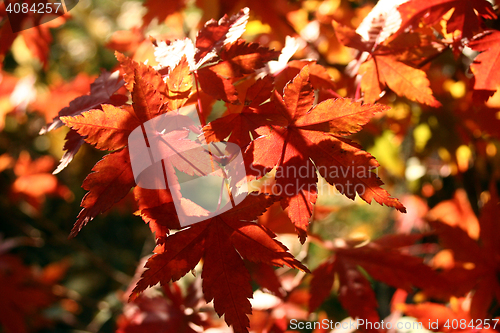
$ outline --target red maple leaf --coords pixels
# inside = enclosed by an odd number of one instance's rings
[[[75,116],[79,115],[83,112],[100,107],[101,104],[108,103],[118,105],[123,105],[126,101],[126,96],[119,94],[115,94],[123,85],[124,81],[120,79],[118,72],[113,73],[103,72],[90,86],[90,94],[81,96],[74,99],[70,102],[68,106],[61,109],[56,117],[54,117],[52,122],[41,129],[39,134],[44,134],[60,127],[64,124],[60,117],[69,116]],[[78,151],[84,139],[74,131],[70,131],[66,137],[67,142],[64,147],[65,153],[61,159],[60,164],[54,172],[55,174],[63,170],[72,160],[74,156]]]
[[[378,101],[387,86],[398,95],[430,106],[437,107],[441,105],[434,97],[430,88],[430,83],[425,72],[417,67],[425,59],[439,53],[442,49],[440,44],[426,34],[406,34],[401,36],[393,35],[394,29],[384,29],[385,25],[380,26],[380,22],[375,21],[374,31],[368,30],[371,26],[367,23],[363,32],[370,38],[366,39],[351,28],[336,23],[336,33],[340,41],[345,45],[356,49],[360,51],[355,59],[349,65],[347,70],[350,75],[358,74],[362,76],[360,86],[364,94],[364,102],[371,103]]]
[[[315,310],[330,293],[336,275],[338,277],[340,285],[338,290],[340,302],[353,318],[360,318],[370,322],[379,322],[377,310],[378,305],[369,281],[363,273],[359,270],[358,266],[362,267],[371,277],[386,284],[409,291],[413,287],[417,287],[432,294],[436,292],[446,293],[448,289],[446,280],[430,267],[423,263],[421,258],[402,253],[401,248],[410,246],[423,236],[421,235],[388,235],[360,247],[351,246],[342,241],[337,247],[328,246],[335,254],[313,271],[310,290],[311,295],[309,303],[310,311]]]
[[[98,149],[114,151],[97,163],[82,185],[88,192],[82,202],[82,209],[72,231],[72,237],[89,221],[129,193],[132,187],[139,208],[137,212],[156,234],[157,246],[131,296],[131,300],[138,299],[138,294],[158,282],[166,287],[169,282],[178,280],[203,260],[202,283],[206,301],[213,301],[215,310],[238,332],[246,332],[249,325],[248,315],[251,311],[249,299],[253,293],[250,283],[251,277],[245,266],[244,259],[261,285],[278,295],[284,293],[270,266],[284,266],[309,271],[295,259],[269,228],[253,222],[278,200],[294,224],[303,243],[317,196],[317,172],[342,193],[352,199],[358,195],[368,203],[375,201],[405,212],[404,206],[380,187],[383,183],[373,171],[379,165],[374,158],[346,136],[356,133],[377,113],[388,109],[382,105],[363,104],[342,98],[315,102],[315,90],[333,90],[334,86],[325,68],[313,62],[304,61],[294,62],[277,75],[256,79],[256,69],[262,68],[279,54],[257,44],[239,40],[248,19],[248,8],[233,16],[208,22],[198,35],[195,44],[189,39],[153,43],[159,66],[153,67],[138,63],[118,53],[124,84],[132,104],[100,102],[88,109],[78,108],[56,119],[72,128],[71,136],[79,136]],[[227,141],[236,143],[243,149],[246,171],[259,178],[276,167],[274,188],[284,189],[279,195],[251,193],[240,203],[216,216],[189,200],[182,201],[180,212],[175,201],[181,191],[171,184],[158,187],[142,186],[140,178],[133,173],[134,159],[128,154],[137,150],[132,134],[155,121],[161,121],[164,127],[147,134],[155,136],[148,146],[157,139],[163,143],[161,164],[164,178],[178,180],[175,172],[183,172],[190,176],[204,176],[214,172],[214,164],[227,164],[227,158],[202,147],[203,133],[207,142]],[[202,99],[207,95],[228,102],[226,116],[209,123],[202,131],[182,114],[181,106],[197,103],[199,122],[205,126],[205,117],[210,113]],[[359,273],[355,277],[356,259],[368,267],[370,255],[355,249],[339,249],[344,259],[338,263],[338,272],[344,272],[342,283],[348,287],[343,297],[347,300],[349,288],[356,288]],[[183,208],[201,219],[187,228],[182,228]],[[396,283],[393,278],[386,279],[406,288],[416,280],[404,275],[406,283]],[[404,268],[415,274],[418,262],[409,260]],[[139,155],[147,161],[150,150],[143,148]],[[231,175],[231,184],[237,183],[244,175]],[[243,197],[229,192],[233,204]],[[208,155],[210,163],[198,162],[201,155]],[[397,257],[389,264],[401,263],[405,258]],[[173,163],[164,165],[165,155]],[[169,229],[181,229],[171,235]],[[196,140],[186,140],[193,133]]]
[[[471,69],[475,76],[474,89],[477,90],[483,90],[496,91],[500,84],[500,80],[499,76],[495,74],[500,70],[500,31],[488,31],[474,38],[469,44],[469,47],[476,51],[481,52],[474,60],[473,64],[471,65]]]
[[[456,263],[454,268],[451,269],[448,275],[452,282],[457,285],[458,290],[464,285],[475,290],[471,303],[470,314],[473,319],[482,319],[490,317],[491,303],[500,298],[500,285],[496,276],[498,268],[500,264],[500,253],[498,245],[499,225],[495,222],[500,211],[499,198],[494,183],[490,188],[491,199],[483,206],[479,220],[480,232],[478,241],[470,237],[464,229],[460,227],[460,222],[456,222],[457,226],[452,226],[447,223],[436,220],[432,220],[432,226],[435,227],[441,240],[443,247],[452,250],[454,259]],[[472,263],[473,269],[460,267],[460,263],[469,265]]]
[[[88,143],[99,149],[111,151],[118,150],[106,156],[93,168],[93,172],[85,179],[83,186],[88,192],[82,201],[82,210],[79,215],[70,236],[75,236],[81,229],[85,225],[97,215],[107,210],[115,203],[124,197],[136,183],[132,169],[129,147],[131,134],[136,128],[140,128],[146,122],[169,111],[168,105],[165,93],[183,94],[184,84],[174,75],[167,80],[168,84],[164,82],[160,74],[149,66],[140,64],[122,56],[118,57],[123,60],[126,85],[131,92],[133,105],[126,105],[119,107],[107,104],[102,104],[100,109],[91,110],[77,115],[61,117],[61,121],[77,132]],[[189,134],[189,130],[177,130],[172,132],[154,134],[168,143],[160,148],[164,156],[169,156],[174,166],[179,170],[189,175],[206,175],[212,173],[212,166],[208,163],[198,163],[194,165],[185,160],[186,154],[197,155],[197,160],[207,153],[200,144],[190,140],[185,140]],[[156,201],[145,202],[140,203],[140,211],[145,211],[146,222],[153,220],[152,228],[159,232],[160,225],[176,226],[176,222],[160,222],[153,218],[152,211],[146,213],[148,209],[156,207]],[[171,205],[171,197],[155,193],[164,200],[157,205],[162,207]],[[171,166],[165,170],[171,179],[177,179]],[[140,151],[141,158],[149,158],[146,151]],[[166,234],[167,230],[163,229],[157,234],[158,238]],[[187,151],[185,154],[176,154],[177,151]],[[133,146],[134,151],[140,150]],[[161,221],[167,216],[162,216]],[[181,63],[181,67],[186,66]]]
[[[116,91],[123,86],[124,83],[119,76],[117,72],[112,73],[104,72],[90,85],[90,94],[78,97],[71,101],[68,106],[60,110],[58,116],[53,119],[52,123],[49,124],[40,131],[40,135],[47,132],[61,127],[64,123],[59,119],[64,116],[75,116],[106,103],[112,104],[113,101],[124,103],[124,95],[114,95]]]
[[[470,1],[468,0],[434,0],[424,1],[412,0],[397,7],[401,14],[402,22],[400,32],[411,25],[416,26],[421,19],[427,24],[431,25],[439,21],[449,10],[453,9],[453,13],[447,22],[447,32],[452,33],[456,30],[461,31],[461,38],[472,38],[474,35],[482,30],[482,18],[489,19],[495,19],[496,15],[491,3],[485,0]]]
[[[379,203],[405,211],[403,205],[381,188],[382,182],[372,171],[379,165],[371,155],[361,150],[357,144],[343,137],[359,131],[375,113],[385,110],[385,106],[356,103],[348,99],[330,99],[313,106],[314,92],[309,80],[309,68],[307,65],[285,88],[283,98],[275,91],[272,103],[276,106],[262,116],[274,120],[266,126],[262,126],[255,131],[262,136],[251,142],[246,152],[248,169],[261,174],[261,167],[268,171],[277,166],[275,180],[281,189],[282,207],[288,209],[288,213],[296,228],[302,242],[305,241],[307,227],[317,195],[316,185],[317,181],[316,170],[332,185],[349,198],[354,199],[357,193],[362,199],[369,203],[374,199]],[[353,167],[362,169],[367,172],[354,172]]]
[[[85,225],[97,215],[105,211],[125,196],[135,184],[135,180],[132,171],[129,153],[127,146],[128,137],[134,129],[142,124],[141,120],[146,121],[157,115],[160,110],[166,111],[166,106],[161,95],[155,90],[148,80],[152,81],[155,75],[159,76],[158,73],[147,75],[138,75],[139,69],[135,68],[134,84],[132,91],[133,106],[116,107],[111,105],[104,104],[101,109],[96,109],[85,112],[77,111],[76,115],[61,117],[60,120],[84,137],[85,141],[103,150],[112,150],[121,149],[106,156],[94,166],[93,171],[84,181],[83,186],[88,192],[82,201],[82,209],[70,236],[75,236],[81,229]],[[135,66],[140,67],[134,61]]]
[[[196,266],[202,257],[204,259],[203,274],[203,290],[207,301],[213,300],[216,312],[220,315],[224,314],[226,322],[233,327],[236,332],[247,332],[249,321],[246,315],[252,312],[248,298],[252,297],[252,290],[250,284],[250,276],[241,257],[254,262],[277,266],[286,266],[308,271],[306,267],[299,262],[289,253],[284,245],[274,239],[274,233],[265,227],[250,221],[261,215],[276,198],[263,194],[249,196],[236,207],[218,216],[191,226],[165,238],[155,249],[155,255],[149,259],[146,265],[147,269],[131,295],[132,300],[136,298],[140,292],[159,282],[164,286],[170,281],[176,281]]]

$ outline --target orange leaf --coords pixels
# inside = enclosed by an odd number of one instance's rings
[[[81,204],[83,208],[80,212],[73,228],[70,234],[70,238],[76,236],[83,227],[96,216],[112,207],[117,202],[127,195],[132,187],[135,186],[135,182],[131,167],[128,148],[127,148],[108,154],[93,167],[93,173],[89,174],[84,181],[82,187],[89,191],[84,197]]]
[[[81,136],[86,138],[84,140],[102,150],[115,150],[123,147],[127,145],[128,137],[133,130],[141,124],[133,113],[130,106],[119,108],[104,103],[101,110],[95,109],[74,117],[60,117],[65,124],[78,132]]]
[[[474,90],[488,90],[495,91],[500,85],[500,77],[496,74],[500,69],[500,31],[491,31],[481,35],[469,43],[469,47],[476,51],[481,52],[475,59],[471,67],[471,69],[475,76]]]
[[[382,87],[387,86],[397,94],[408,98],[408,99],[429,105],[433,107],[438,107],[441,105],[433,96],[430,87],[430,83],[424,71],[409,66],[396,60],[393,56],[374,55],[373,58],[362,64],[358,73],[363,76],[361,83],[361,87],[365,94],[365,102],[372,103],[378,100]]]

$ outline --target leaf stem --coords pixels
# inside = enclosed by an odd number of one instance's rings
[[[200,122],[203,128],[206,124],[206,120],[204,116],[203,115],[203,111],[200,96],[199,84],[198,79],[197,72],[196,69],[193,73],[194,78],[196,87],[197,97],[197,111]]]

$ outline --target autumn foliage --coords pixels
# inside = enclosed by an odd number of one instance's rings
[[[146,0],[142,26],[114,32],[107,44],[114,54],[114,70],[103,70],[96,78],[81,74],[70,83],[56,82],[47,93],[16,104],[11,96],[7,113],[22,123],[20,108],[31,108],[49,120],[39,133],[50,136],[66,126],[62,158],[56,168],[50,155],[33,160],[24,148],[13,159],[11,151],[0,151],[0,171],[12,169],[14,181],[8,185],[10,203],[27,202],[31,219],[42,219],[45,198],[52,195],[70,203],[74,193],[56,177],[70,171],[87,145],[104,152],[83,180],[84,195],[68,243],[75,242],[102,213],[117,211],[141,217],[155,237],[154,253],[140,264],[126,292],[120,295],[124,312],[116,319],[117,332],[186,332],[225,329],[218,316],[236,332],[291,332],[290,319],[312,324],[326,318],[336,323],[347,317],[373,322],[396,321],[405,314],[423,323],[453,319],[476,323],[460,329],[439,326],[440,331],[483,329],[484,320],[499,317],[500,281],[498,166],[500,42],[496,6],[485,0],[382,1],[359,9],[349,1],[291,1],[195,1],[203,13],[195,38],[146,33],[150,25],[176,22],[192,5],[185,1]],[[226,151],[221,157],[203,147],[220,142],[234,143],[241,151],[246,174],[214,173],[230,183],[226,193],[235,207],[213,216],[195,202],[183,200],[185,210],[194,215],[207,217],[200,222],[181,228],[182,212],[175,209],[176,187],[153,189],[139,186],[132,164],[131,132],[158,117],[183,113],[193,109],[201,125],[177,124],[176,130],[157,134],[173,151],[190,149],[191,155],[176,154],[172,159],[173,170],[163,169],[165,177],[174,177],[183,171],[190,176],[204,176],[215,170],[213,162],[223,165],[233,160],[236,153]],[[46,71],[49,65],[49,25],[13,34],[5,20],[0,28],[0,60],[8,59],[14,38],[22,38]],[[382,219],[384,227],[378,232],[341,232],[335,225],[349,203],[373,214],[366,224]],[[10,270],[16,276],[27,270],[20,262],[0,252],[0,282]],[[35,275],[35,291],[42,294],[32,307],[47,307],[59,298],[47,292],[48,284]],[[0,85],[0,97],[14,95],[20,80],[3,69]],[[7,332],[17,332],[13,325],[36,310],[29,309],[12,318],[0,315],[0,322]],[[377,285],[391,288],[387,309],[382,311]],[[53,28],[70,19],[67,15],[48,23]],[[386,331],[365,325],[357,328],[363,331]],[[347,217],[362,219],[364,213],[349,213]],[[248,183],[249,194],[235,190]],[[201,154],[209,157],[213,163],[203,164]],[[271,27],[255,31],[257,23]],[[18,282],[4,280],[18,289]],[[1,19],[6,8],[0,7]]]

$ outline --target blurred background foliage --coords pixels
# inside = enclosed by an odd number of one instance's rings
[[[114,332],[124,308],[123,296],[144,256],[150,255],[155,244],[149,228],[133,213],[137,208],[131,194],[106,213],[89,223],[75,239],[67,239],[85,192],[81,187],[83,180],[103,154],[87,146],[83,147],[68,168],[56,175],[51,175],[61,157],[66,127],[40,137],[39,130],[73,99],[89,92],[89,86],[102,70],[115,70],[117,65],[113,50],[127,51],[134,59],[154,64],[153,48],[147,36],[159,39],[194,38],[201,25],[210,18],[216,18],[247,5],[246,1],[227,2],[212,0],[186,1],[185,6],[160,21],[155,18],[145,25],[143,19],[147,11],[141,1],[81,0],[64,20],[48,30],[51,37],[46,61],[33,50],[37,48],[20,33],[4,55],[0,79],[0,265],[10,265],[31,278],[29,284],[41,294],[29,291],[24,302],[36,297],[40,304],[26,311],[25,327],[13,332]],[[409,101],[388,91],[381,101],[393,107],[386,114],[379,116],[354,138],[380,161],[379,175],[388,191],[402,200],[409,212],[406,216],[377,205],[369,206],[360,200],[350,201],[325,183],[321,189],[311,231],[325,239],[373,239],[389,232],[407,233],[428,230],[424,218],[430,209],[447,200],[458,200],[459,211],[470,202],[469,218],[473,218],[487,198],[490,179],[498,179],[500,170],[499,113],[495,110],[489,123],[467,113],[471,107],[470,77],[469,66],[474,55],[464,53],[456,57],[449,49],[425,67],[435,96],[443,104],[442,108],[434,109]],[[305,45],[294,55],[294,59],[312,58],[325,67],[340,89],[335,92],[344,97],[353,94],[343,84],[345,67],[353,57],[352,51],[339,43],[334,33],[333,20],[356,28],[377,2],[365,0],[269,1],[254,0],[251,16],[244,38],[281,50],[288,34],[298,37]],[[292,228],[283,226],[278,238],[312,270],[329,256],[329,252],[309,241],[300,246]],[[321,309],[339,320],[346,316],[333,295]],[[389,314],[390,290],[380,283],[376,289],[384,316]],[[272,208],[262,218],[262,223],[279,226],[286,217],[279,209]],[[485,105],[492,110],[500,109],[500,93],[496,93]],[[195,277],[189,276],[181,281],[184,295]],[[466,195],[457,199],[456,190],[464,188]],[[216,320],[213,310],[201,310]],[[0,283],[0,298],[6,287]],[[498,29],[499,21],[488,23]],[[215,108],[224,108],[224,103],[218,103]]]

